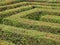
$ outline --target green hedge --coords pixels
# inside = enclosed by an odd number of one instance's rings
[[[10,1],[4,1],[0,2],[0,6],[8,5],[20,2],[21,1],[17,1],[11,0],[12,1],[8,0]]]
[[[37,7],[39,6],[36,7],[37,6],[33,6],[35,7],[37,8],[38,11],[45,15],[45,14],[54,15],[60,15],[60,10],[53,9],[49,8],[51,9],[47,8],[40,8],[42,7],[38,8]]]
[[[29,3],[36,4],[47,5],[56,6],[60,6],[60,4],[58,3],[54,3],[42,2],[27,2]],[[8,2],[10,1],[6,2],[0,2],[0,6],[2,6],[6,5],[15,4],[20,3],[20,1],[17,2],[17,1]],[[25,1],[24,0],[24,2],[25,2]]]
[[[50,15],[43,15],[45,16],[41,16],[40,19],[42,21],[51,22],[56,23],[60,23],[60,16]]]
[[[60,11],[59,10],[49,9],[48,8],[46,9],[42,8],[44,9],[37,8],[44,14],[48,14],[53,15],[60,15]]]
[[[31,10],[30,10],[19,13],[20,14],[13,15],[9,17],[3,19],[3,23],[9,25],[16,26],[17,27],[21,27],[29,29],[34,29],[35,31],[35,29],[40,31],[49,32],[53,33],[60,34],[60,24],[47,22],[37,21],[32,20],[28,19],[22,18],[24,16],[29,15],[35,12],[35,13],[39,11],[40,10],[36,8]],[[35,14],[35,16],[36,16],[36,15]]]
[[[32,0],[30,1],[41,2],[49,2],[56,3],[60,3],[60,1],[58,0]],[[30,0],[26,0],[28,1]]]
[[[13,1],[12,0],[11,1],[13,2],[14,1],[17,1],[17,2],[20,1],[29,1],[40,2],[52,2],[57,3],[58,2],[59,4],[60,1],[58,0],[13,0]],[[7,1],[5,0],[0,0],[2,2],[3,1]]]
[[[43,8],[48,9],[52,9],[55,10],[53,9],[59,10],[60,8],[59,6],[53,6],[41,5],[32,5],[35,6],[37,8]]]
[[[50,13],[49,11],[45,11],[45,12],[37,9],[36,11],[34,10],[34,11],[27,12],[29,13],[29,15],[24,15],[24,16],[21,16],[22,18],[26,18],[26,19],[33,19],[33,20],[38,20],[38,21],[40,20],[40,21],[55,22],[55,23],[60,23],[59,19],[60,20],[59,18],[60,18],[60,16],[57,16],[57,15],[49,15]],[[30,14],[30,12],[32,13]],[[44,9],[44,8],[43,8]],[[37,10],[38,10],[38,11]],[[47,13],[46,13],[47,12]],[[53,13],[54,13],[54,12]],[[52,14],[52,13],[51,14]]]
[[[2,12],[0,12],[0,23],[1,21],[4,17],[10,16],[14,14],[16,14],[20,12],[25,11],[31,9],[33,9],[33,6],[27,5],[29,6],[24,6],[13,9],[4,11]]]
[[[33,2],[20,2],[20,3],[8,5],[4,6],[0,6],[0,11],[2,11],[15,8],[25,5],[33,5],[38,8],[43,8],[54,9],[60,9],[60,7],[59,6],[55,7],[57,6],[51,6],[43,5],[45,6],[41,5],[38,5],[41,3]]]
[[[0,6],[0,11],[3,11],[7,9],[11,9],[19,7],[24,5],[28,5],[27,4],[26,2],[19,2],[21,3],[13,4],[12,4],[4,6]]]
[[[41,32],[33,30],[29,30],[21,28],[11,27],[13,26],[1,25],[0,23],[0,37],[1,35],[0,39],[10,41],[16,44],[17,45],[21,44],[22,45],[47,45],[45,44],[50,45],[60,45],[60,38],[59,40],[60,36],[60,35],[59,35],[48,33]],[[53,37],[53,38],[52,39],[52,37]]]

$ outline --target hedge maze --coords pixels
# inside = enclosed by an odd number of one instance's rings
[[[59,1],[55,2],[51,1],[52,2],[48,1],[44,1],[38,0],[39,1],[36,0],[32,0],[35,2],[23,1],[24,2],[20,1],[14,1],[8,2],[10,3],[3,1],[5,2],[0,2],[0,45],[60,45],[60,5]]]

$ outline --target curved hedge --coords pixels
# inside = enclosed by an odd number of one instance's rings
[[[24,17],[27,15],[29,15],[29,16],[34,13],[36,14],[36,15],[33,16],[36,16],[37,14],[35,13],[41,10],[37,9],[39,8],[34,8],[36,9],[33,9],[19,13],[15,15],[13,15],[9,17],[3,19],[3,24],[10,25],[18,27],[21,27],[29,29],[34,29],[35,31],[35,29],[40,31],[49,32],[53,33],[60,34],[60,24],[55,23],[45,22],[33,20],[27,19],[29,18],[25,19]],[[37,18],[39,17],[35,17]],[[14,18],[13,19],[13,17],[14,17]],[[22,18],[22,17],[23,17],[24,18]],[[45,29],[47,30],[44,30]]]
[[[40,31],[31,30],[20,28],[18,28],[10,26],[4,25],[0,25],[0,37],[1,35],[0,39],[1,39],[13,42],[14,43],[17,45],[21,45],[19,44],[24,45],[47,45],[45,44],[50,45],[60,45],[60,38],[59,40],[60,36],[60,35],[53,34],[49,33],[39,32]]]

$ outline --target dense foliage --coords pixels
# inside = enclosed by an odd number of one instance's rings
[[[60,45],[60,1],[58,0],[0,0],[0,45]]]

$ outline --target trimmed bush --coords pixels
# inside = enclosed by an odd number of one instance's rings
[[[40,32],[33,30],[29,30],[21,28],[11,27],[13,26],[0,25],[0,37],[1,35],[0,39],[7,40],[7,41],[11,41],[17,45],[21,44],[22,45],[47,45],[45,44],[50,45],[60,45],[60,38],[59,40],[60,36],[60,35],[57,35],[49,33]]]
[[[60,16],[50,15],[43,15],[45,16],[41,16],[40,19],[42,21],[51,22],[56,23],[60,23]]]
[[[29,4],[27,3],[32,4],[44,5],[47,5],[50,6],[48,5],[53,6],[60,6],[60,4],[58,3],[54,3],[42,2],[27,2],[25,3]],[[0,6],[8,5],[13,4],[14,4],[17,3],[15,4],[20,3],[20,1],[16,2],[18,1],[14,1],[12,2],[0,2]],[[24,0],[24,2],[25,2],[25,1]]]
[[[0,6],[2,6],[11,4],[18,3],[20,1],[15,1],[13,0],[9,1],[11,0],[7,1],[4,1],[0,2]]]
[[[7,9],[11,9],[16,8],[21,6],[26,5],[26,2],[19,2],[21,3],[13,4],[12,4],[4,6],[0,6],[0,11],[3,11]]]
[[[60,45],[60,2],[59,4],[60,1],[55,2],[57,1],[55,0],[56,1],[48,0],[8,0],[0,2],[0,24],[1,22],[0,27],[0,45]]]
[[[47,22],[37,21],[32,20],[28,19],[22,18],[24,16],[29,15],[35,12],[35,13],[39,11],[37,8],[23,12],[20,13],[9,17],[3,19],[3,24],[10,25],[18,27],[21,27],[29,29],[39,30],[40,31],[49,32],[53,33],[60,34],[60,24]],[[44,30],[45,29],[47,30]]]
[[[33,2],[20,2],[20,3],[8,5],[4,6],[0,6],[0,11],[2,11],[15,8],[25,5],[33,5],[38,8],[43,8],[54,9],[60,9],[60,7],[59,6],[55,7],[57,6],[48,6],[46,5],[42,6],[44,5],[39,5],[39,3]]]
[[[1,12],[0,13],[0,21],[5,17],[10,16],[14,14],[16,14],[20,12],[25,11],[31,9],[33,9],[33,6],[27,5],[29,6],[24,6],[17,8],[9,10],[8,10]]]
[[[55,9],[59,10],[60,8],[59,6],[53,6],[41,5],[33,5],[37,8],[41,8],[46,9]]]

